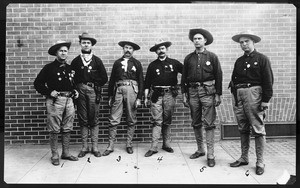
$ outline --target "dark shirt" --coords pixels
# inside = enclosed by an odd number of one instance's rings
[[[157,59],[149,64],[146,75],[145,80],[145,89],[150,89],[151,86],[176,86],[178,81],[177,78],[178,73],[182,73],[183,67],[183,66],[179,61],[167,57],[164,61]]]
[[[122,67],[124,66],[120,63],[124,60],[124,57],[122,57],[114,62],[110,78],[109,82],[108,91],[108,96],[113,96],[114,94],[115,83],[121,80],[133,80],[137,81],[138,85],[138,94],[137,98],[142,99],[144,83],[143,73],[143,69],[140,61],[132,57],[128,60],[127,73]]]
[[[217,94],[222,95],[222,72],[219,60],[216,54],[205,49],[204,52],[197,54],[196,51],[193,52],[186,56],[185,61],[184,59],[184,64],[181,82],[182,92],[182,93],[186,93],[188,88],[187,85],[191,82],[203,82],[208,81],[215,80],[216,95]]]
[[[232,80],[234,84],[247,83],[249,83],[262,86],[262,102],[268,102],[271,98],[273,94],[273,88],[272,88],[274,80],[270,62],[268,58],[264,55],[254,50],[251,54],[247,55],[245,54],[237,59],[235,63],[233,72],[232,76]]]
[[[74,79],[76,84],[81,83],[92,82],[97,85],[99,86],[103,86],[108,80],[107,73],[105,68],[100,58],[94,55],[92,56],[92,60],[89,64],[88,66],[84,66],[80,55],[79,55],[72,60],[71,65],[72,68],[75,72],[75,77]]]
[[[74,88],[74,84],[72,84],[72,70],[70,65],[66,64],[64,64],[64,65],[57,60],[54,61],[44,66],[40,72],[37,76],[34,82],[34,86],[37,91],[43,95],[45,95],[49,96],[50,94],[53,90],[60,91],[72,91]]]

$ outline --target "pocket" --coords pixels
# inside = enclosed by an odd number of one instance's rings
[[[133,89],[135,93],[138,93],[138,86],[134,84],[132,84]]]
[[[205,65],[207,64],[203,65],[203,70],[208,73],[212,73],[213,72],[213,68],[211,64],[209,65]]]
[[[216,93],[216,90],[214,85],[209,86],[205,85],[204,88],[205,86],[205,90],[207,95],[211,95]]]

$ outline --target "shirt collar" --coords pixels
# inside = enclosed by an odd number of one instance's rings
[[[244,52],[244,57],[250,57],[248,56],[252,57],[257,53],[256,49],[255,49],[248,55],[245,53]]]
[[[160,62],[167,61],[168,60],[168,56],[167,56],[162,60],[158,58],[157,58]]]
[[[207,52],[207,51],[205,47],[203,52],[197,52],[196,50],[193,52],[197,55],[200,54],[205,54],[206,56]]]

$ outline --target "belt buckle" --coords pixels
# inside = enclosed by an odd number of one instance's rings
[[[247,83],[247,87],[251,87],[251,83]]]

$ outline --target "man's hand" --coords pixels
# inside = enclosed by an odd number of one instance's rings
[[[55,90],[53,90],[50,94],[51,97],[57,98],[59,93]]]
[[[79,92],[76,90],[74,90],[74,99],[77,99],[79,96]]]
[[[187,101],[187,98],[185,93],[182,94],[183,98],[183,103],[185,107],[189,107],[189,105]]]
[[[266,110],[267,108],[268,110],[269,103],[262,102],[260,106],[259,105],[259,110],[262,111]]]
[[[108,102],[108,106],[111,107],[112,105],[112,97],[109,97]]]
[[[144,102],[145,107],[149,107],[149,102],[150,102],[146,96]]]
[[[219,94],[215,94],[215,105],[216,107],[220,105],[221,103],[221,99]]]
[[[135,108],[139,108],[137,107],[141,106],[141,100],[140,99],[136,99],[135,104]]]

